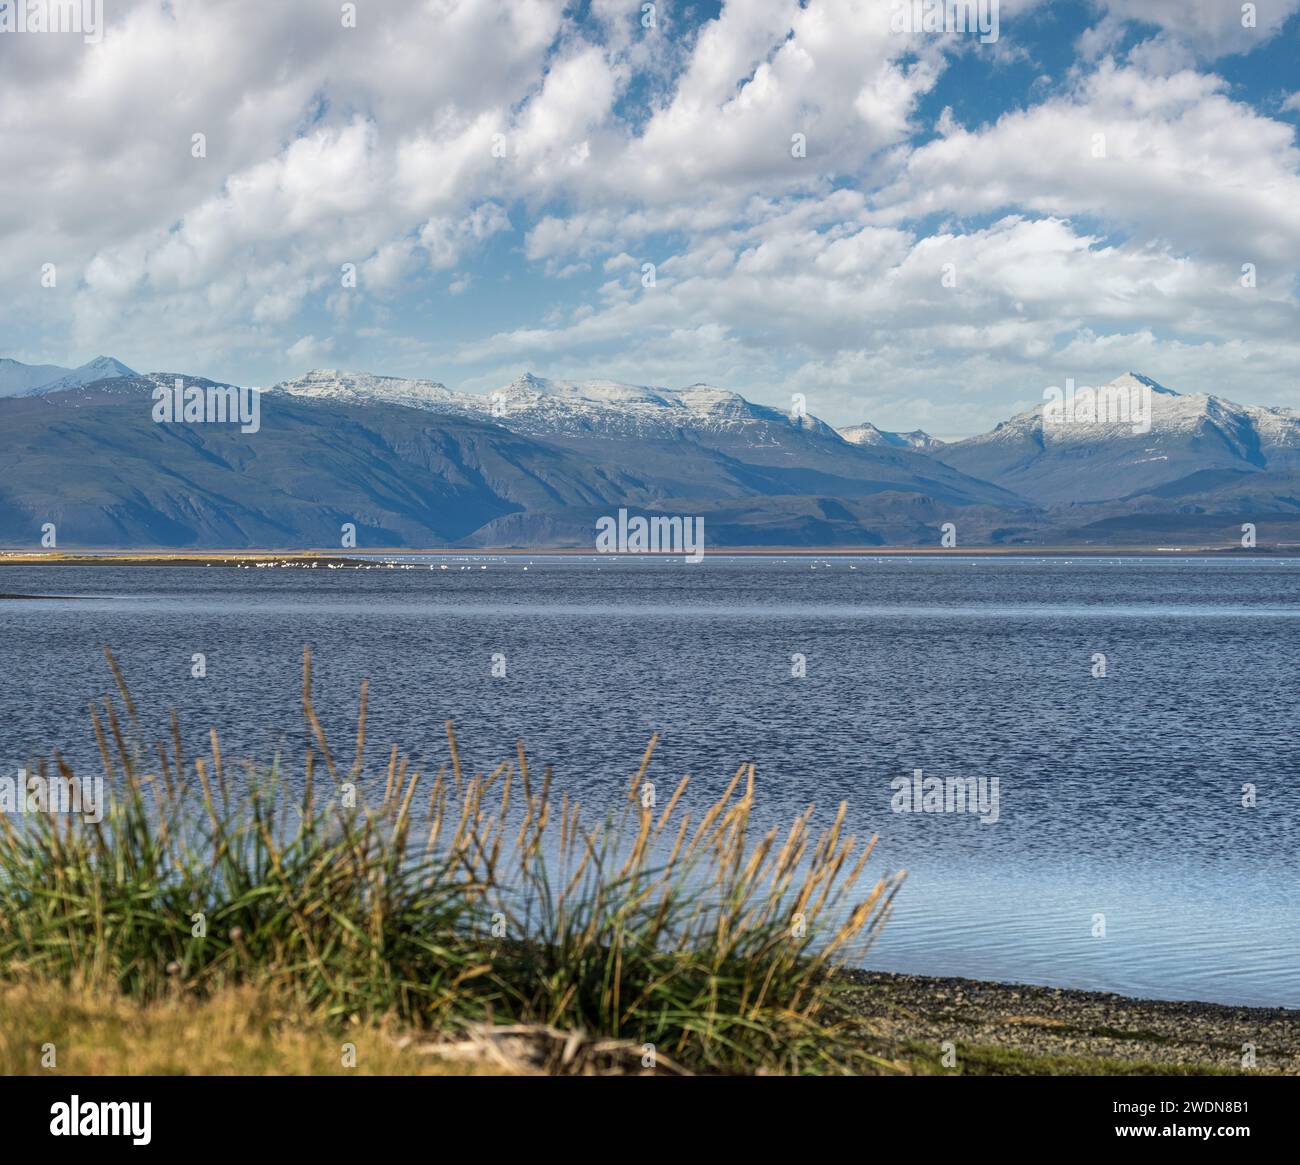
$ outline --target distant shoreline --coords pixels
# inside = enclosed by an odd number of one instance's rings
[[[594,548],[552,547],[444,548],[375,547],[348,552],[312,550],[119,551],[111,549],[41,552],[0,550],[0,566],[240,566],[253,564],[352,567],[377,557],[508,558],[547,557],[678,558],[682,555],[598,555]],[[1107,558],[1300,557],[1300,545],[1244,549],[1239,546],[1197,547],[970,547],[947,548],[929,547],[719,547],[705,551],[705,557],[869,558],[874,557],[960,557]]]

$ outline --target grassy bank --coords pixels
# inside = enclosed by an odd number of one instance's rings
[[[646,1071],[639,1045],[590,1037],[574,1044],[569,1033],[540,1027],[514,1031],[501,1024],[438,1034],[387,1019],[341,1018],[305,1011],[269,988],[228,988],[203,997],[184,992],[145,1004],[103,989],[94,991],[48,982],[0,987],[0,1074],[131,1075],[395,1075],[529,1075],[549,1072],[634,1074]],[[1256,1046],[1256,1075],[1300,1075],[1300,1037],[1294,1013],[1271,1009],[1136,1000],[1090,992],[860,972],[842,976],[825,1018],[841,1040],[857,1041],[874,1059],[860,1066],[867,1073],[919,1075],[1241,1075],[1241,1046]]]
[[[499,1074],[510,1070],[485,1058],[423,1053],[411,1034],[385,1021],[335,1022],[319,1014],[301,1011],[288,998],[250,987],[228,988],[204,997],[186,994],[145,1004],[112,990],[86,988],[48,982],[0,986],[0,1075],[132,1076],[137,1075],[400,1075]]]

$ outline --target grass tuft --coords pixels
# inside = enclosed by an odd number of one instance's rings
[[[881,1065],[821,1023],[835,968],[857,959],[882,925],[901,876],[862,881],[873,846],[845,834],[845,804],[827,829],[813,830],[811,806],[785,830],[754,831],[755,768],[742,764],[711,806],[691,814],[685,777],[662,807],[645,794],[656,741],[652,738],[621,802],[591,822],[578,802],[555,794],[549,767],[537,778],[522,743],[490,773],[465,773],[453,726],[447,725],[449,763],[429,780],[391,748],[381,778],[366,769],[366,685],[350,759],[332,749],[311,702],[311,651],[304,653],[303,712],[310,740],[291,772],[283,755],[264,766],[225,757],[214,729],[206,755],[185,758],[175,712],[167,735],[149,745],[123,675],[106,647],[118,693],[89,709],[109,794],[102,822],[71,814],[0,816],[0,976],[100,990],[148,1006],[185,997],[211,1001],[251,987],[333,1024],[395,1022],[452,1037],[485,1023],[535,1025],[654,1047],[654,1054],[694,1071],[843,1071]],[[34,766],[41,780],[80,778],[57,752]]]

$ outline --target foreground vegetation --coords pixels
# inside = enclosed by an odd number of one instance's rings
[[[637,1048],[641,1063],[670,1071],[867,1071],[889,1065],[825,1023],[836,968],[855,960],[883,923],[898,879],[880,878],[858,890],[872,847],[844,834],[845,805],[827,829],[814,831],[811,806],[786,831],[752,832],[755,768],[742,765],[715,801],[692,814],[686,777],[660,805],[648,780],[653,739],[619,806],[591,825],[568,795],[555,796],[549,768],[538,779],[522,745],[490,774],[464,774],[452,725],[448,724],[449,763],[428,781],[392,749],[380,777],[366,769],[366,686],[362,686],[351,764],[336,759],[312,705],[310,652],[304,657],[303,712],[308,743],[294,772],[283,755],[266,765],[227,763],[215,730],[204,756],[185,757],[174,712],[168,740],[150,740],[115,660],[106,652],[118,689],[89,710],[111,796],[102,822],[75,815],[0,816],[0,977],[14,984],[61,985],[76,998],[107,998],[109,1008],[196,1006],[195,1016],[223,1015],[233,992],[250,991],[263,1003],[340,1033],[352,1025],[423,1033],[454,1043],[486,1025],[527,1025]],[[36,766],[41,779],[81,777],[56,753]]]
[[[291,1000],[250,986],[222,989],[206,997],[182,995],[145,1004],[106,989],[92,990],[48,982],[0,986],[0,1075],[128,1076],[133,1075],[403,1075],[498,1074],[508,1070],[498,1063],[456,1055],[431,1055],[389,1021],[369,1021],[338,1025],[317,1014],[302,1012]]]

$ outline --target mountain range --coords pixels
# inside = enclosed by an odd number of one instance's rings
[[[1300,413],[1240,404],[1209,394],[1181,394],[1132,372],[1111,383],[1116,390],[1146,392],[1151,403],[1149,432],[1126,423],[1055,424],[1041,404],[979,436],[946,444],[920,431],[895,434],[865,422],[837,430],[818,419],[753,403],[737,392],[703,384],[670,390],[605,380],[553,380],[527,374],[488,394],[458,393],[435,381],[318,369],[263,392],[258,432],[226,424],[159,424],[152,419],[152,393],[179,380],[206,390],[218,382],[180,373],[139,374],[116,360],[102,356],[77,369],[0,359],[0,545],[38,545],[42,524],[55,522],[59,546],[145,548],[338,547],[343,523],[356,525],[358,547],[593,547],[596,519],[624,507],[641,512],[704,516],[708,547],[937,546],[944,523],[955,524],[959,546],[1239,546],[1242,522],[1255,522],[1261,546],[1300,542]]]

